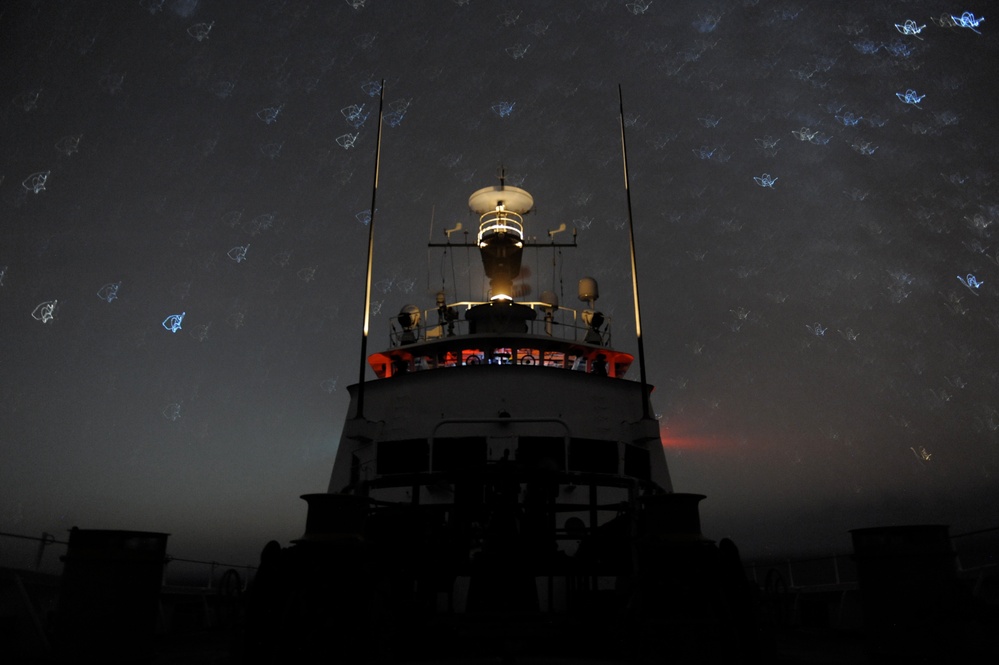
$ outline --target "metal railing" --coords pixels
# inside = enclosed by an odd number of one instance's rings
[[[580,311],[565,307],[554,307],[542,302],[520,302],[516,304],[531,306],[538,314],[538,319],[523,321],[526,327],[525,334],[542,336],[574,342],[595,343],[594,335],[600,340],[596,345],[608,347],[612,345],[612,317],[602,314],[603,323],[596,329],[581,322]],[[459,315],[457,308],[462,307],[466,311],[474,306],[490,304],[486,302],[462,301],[447,305],[445,313],[435,309],[423,310],[417,326],[406,326],[400,321],[408,315],[399,314],[389,318],[390,346],[394,348],[410,343],[430,341],[469,334],[470,323]]]
[[[822,590],[849,587],[855,587],[857,582],[856,567],[851,554],[838,554],[826,556],[796,559],[788,559],[750,563],[745,566],[747,577],[765,591],[798,590]]]
[[[204,560],[176,557],[168,554],[165,558],[164,565],[164,586],[170,586],[169,581],[171,569],[168,565],[174,562],[208,567],[206,584],[204,586],[196,585],[195,588],[212,591],[229,570],[244,571],[240,581],[241,589],[245,589],[257,567],[252,565],[227,563],[214,560]],[[50,563],[45,559],[48,548],[54,545],[63,546],[68,546],[68,541],[56,539],[54,535],[44,532],[39,536],[30,536],[16,533],[0,532],[0,537],[24,541],[31,541],[37,543],[37,548],[33,562],[33,571],[41,571],[44,564]],[[0,565],[12,564],[12,568],[31,568],[25,565],[25,557],[23,552],[20,557],[16,556],[9,556],[10,561],[0,563]],[[180,576],[179,571],[174,577]],[[189,577],[184,575],[185,580]]]
[[[783,584],[790,590],[814,591],[847,587],[855,588],[857,583],[857,567],[852,553],[840,553],[826,556],[778,559],[764,559],[744,565],[748,578],[765,590],[770,586]],[[999,526],[949,536],[953,548],[956,572],[960,577],[969,578],[981,574],[999,574]]]
[[[841,553],[827,556],[777,559],[768,559],[747,563],[744,567],[747,577],[760,591],[761,605],[774,621],[788,626],[803,622],[803,607],[812,607],[811,617],[815,616],[814,607],[826,608],[822,615],[828,617],[830,628],[857,628],[860,621],[858,593],[862,591],[858,579],[856,556],[852,553]],[[955,576],[977,600],[993,606],[999,603],[999,526],[950,536]]]

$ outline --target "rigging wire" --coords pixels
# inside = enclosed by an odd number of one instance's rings
[[[447,256],[450,263],[451,270],[452,276],[452,283],[454,286],[454,296],[457,300],[457,284],[454,263],[454,252],[447,252]],[[444,281],[444,277],[443,264],[442,267],[442,282]]]
[[[471,299],[472,292],[471,291],[471,285],[470,254],[468,242],[468,233],[469,232],[465,231],[466,264],[465,271],[466,269],[467,284],[467,288],[468,298]]]
[[[446,267],[449,262],[452,275],[452,284],[454,284],[455,293],[455,297],[457,297],[457,285],[454,267],[454,253],[448,251],[448,248],[445,248],[442,258],[441,269],[441,276],[442,290],[446,293]]]
[[[433,229],[435,213],[435,206],[432,206],[432,210],[430,224],[430,229],[428,241],[427,256],[427,270],[426,274],[427,278],[427,292],[430,293],[431,283],[431,247],[429,247],[429,243],[431,243],[433,239]]]
[[[535,297],[539,299],[541,294],[543,291],[541,282],[540,263],[540,253],[539,248],[535,247],[535,285],[536,290]],[[537,240],[535,237],[535,245],[537,245]]]
[[[556,287],[556,249],[554,245],[554,240],[552,237],[552,252],[551,264],[552,266],[551,281],[553,292]]]
[[[564,262],[562,259],[562,252],[561,248],[558,248],[558,265],[559,287],[559,302],[565,302],[563,275]]]

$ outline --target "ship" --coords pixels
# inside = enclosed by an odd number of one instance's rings
[[[166,556],[166,533],[74,528],[70,533],[61,578],[0,568],[0,606],[10,655],[28,662],[293,662],[317,658],[344,663],[640,663],[873,662],[900,656],[923,662],[951,661],[956,655],[996,655],[995,565],[993,560],[959,570],[946,525],[901,525],[853,530],[854,555],[766,563],[751,582],[733,541],[707,537],[701,531],[700,494],[675,491],[644,367],[632,228],[632,270],[637,356],[616,347],[612,318],[601,312],[598,281],[585,275],[577,280],[578,307],[567,306],[553,290],[532,300],[521,269],[525,250],[578,249],[578,241],[556,242],[565,227],[528,233],[533,194],[507,183],[501,169],[498,183],[472,192],[467,204],[479,227],[455,243],[453,228],[432,248],[478,250],[483,276],[482,300],[460,300],[441,289],[425,307],[405,302],[391,318],[379,351],[366,353],[371,248],[358,382],[348,388],[350,400],[326,492],[303,495],[307,508],[304,532],[288,546],[267,542],[246,595],[238,570],[228,565]],[[165,567],[170,561],[210,565],[207,587],[164,585]],[[54,536],[42,535],[36,564]]]
[[[288,546],[267,542],[247,594],[235,566],[167,556],[166,533],[73,528],[69,535],[61,578],[24,570],[0,569],[0,610],[9,661],[43,663],[268,663],[322,659],[340,663],[504,663],[609,665],[616,663],[863,663],[905,657],[917,663],[996,658],[995,562],[990,558],[959,569],[946,525],[898,525],[853,530],[854,555],[753,563],[750,582],[735,543],[702,534],[699,507],[705,495],[675,491],[641,358],[615,347],[612,320],[598,309],[599,286],[591,276],[577,280],[578,308],[565,306],[552,290],[531,301],[521,280],[525,249],[577,248],[577,241],[556,243],[562,225],[538,244],[526,228],[535,201],[528,191],[506,184],[501,172],[499,184],[476,190],[467,201],[479,229],[460,243],[452,242],[453,228],[436,247],[477,249],[488,288],[482,300],[451,301],[442,289],[426,309],[406,303],[391,317],[381,350],[361,354],[364,370],[354,386],[326,492],[303,495],[307,505],[304,533]],[[169,562],[210,565],[207,586],[164,584]],[[42,535],[36,565],[54,536]]]
[[[526,249],[577,248],[577,241],[555,243],[562,226],[533,241],[525,220],[535,206],[530,192],[507,184],[501,174],[499,184],[473,191],[467,205],[479,221],[476,234],[462,242],[431,243],[431,247],[478,249],[488,289],[480,301],[456,301],[441,290],[427,309],[404,303],[390,321],[381,350],[361,354],[365,371],[354,386],[326,492],[303,495],[307,505],[304,533],[289,545],[267,542],[247,594],[235,566],[167,556],[166,533],[73,528],[69,535],[61,578],[29,570],[0,569],[0,618],[11,662],[269,663],[322,659],[342,663],[590,663],[863,663],[905,656],[916,662],[946,662],[962,655],[996,657],[995,562],[988,545],[975,561],[976,548],[965,547],[958,567],[947,525],[907,525],[854,529],[854,555],[753,563],[750,582],[735,543],[702,534],[699,507],[704,495],[674,490],[641,358],[616,348],[610,319],[598,309],[599,287],[591,276],[578,279],[578,308],[563,306],[555,292],[542,292],[535,302],[519,279]],[[208,585],[165,584],[166,566],[184,562],[209,566]],[[37,566],[54,537],[45,533],[38,541]],[[959,536],[993,535],[996,529]]]
[[[525,220],[535,207],[532,193],[506,183],[501,171],[498,183],[472,192],[467,204],[479,227],[462,242],[431,243],[431,247],[478,249],[488,286],[481,301],[452,301],[443,290],[424,308],[406,302],[392,318],[384,348],[362,356],[370,371],[349,388],[350,400],[327,491],[302,496],[308,507],[304,534],[287,547],[269,542],[248,599],[244,654],[250,662],[327,652],[346,662],[523,661],[554,658],[557,662],[634,662],[660,658],[666,646],[676,662],[752,662],[758,654],[753,598],[735,544],[702,535],[698,506],[704,495],[674,491],[643,365],[639,381],[632,378],[635,355],[614,348],[611,318],[598,310],[599,286],[591,276],[578,279],[579,308],[565,306],[555,292],[545,290],[537,301],[523,298],[518,283],[525,249],[577,245],[577,241],[555,243],[557,228],[540,244],[528,233]]]

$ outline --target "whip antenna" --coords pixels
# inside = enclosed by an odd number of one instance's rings
[[[627,200],[630,249],[631,271],[633,290],[635,318],[642,398],[643,418],[650,419],[648,384],[647,380],[640,312],[639,289],[635,248],[634,229],[628,169],[622,87],[619,83],[620,123],[625,192]]]
[[[379,177],[381,137],[382,127],[385,80],[382,78],[380,85],[380,94],[378,119],[376,139],[375,162],[370,212],[368,242],[362,338],[361,343],[357,409],[356,418],[363,418],[365,374],[366,370],[367,344],[370,316],[371,291],[373,256],[373,248],[377,190]]]

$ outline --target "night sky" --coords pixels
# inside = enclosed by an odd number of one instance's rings
[[[252,561],[270,538],[286,543],[304,533],[304,493],[325,491],[358,362],[380,79],[385,79],[385,115],[378,196],[370,352],[387,345],[388,317],[410,302],[429,309],[442,284],[450,300],[483,299],[479,258],[461,249],[446,256],[425,246],[459,221],[472,228],[467,195],[495,182],[498,167],[536,198],[527,233],[542,238],[563,223],[578,233],[578,250],[527,252],[524,291],[554,290],[572,307],[579,277],[596,276],[618,348],[636,352],[620,142],[618,84],[623,92],[648,372],[676,490],[703,493],[702,530],[713,538],[732,536],[748,556],[849,550],[849,528],[926,522],[950,524],[954,533],[999,525],[999,239],[998,42],[989,4],[916,1],[430,0],[14,2],[0,13],[0,342],[0,531],[62,537],[70,526],[168,531],[172,555]],[[182,314],[181,328],[171,334],[168,317]]]

